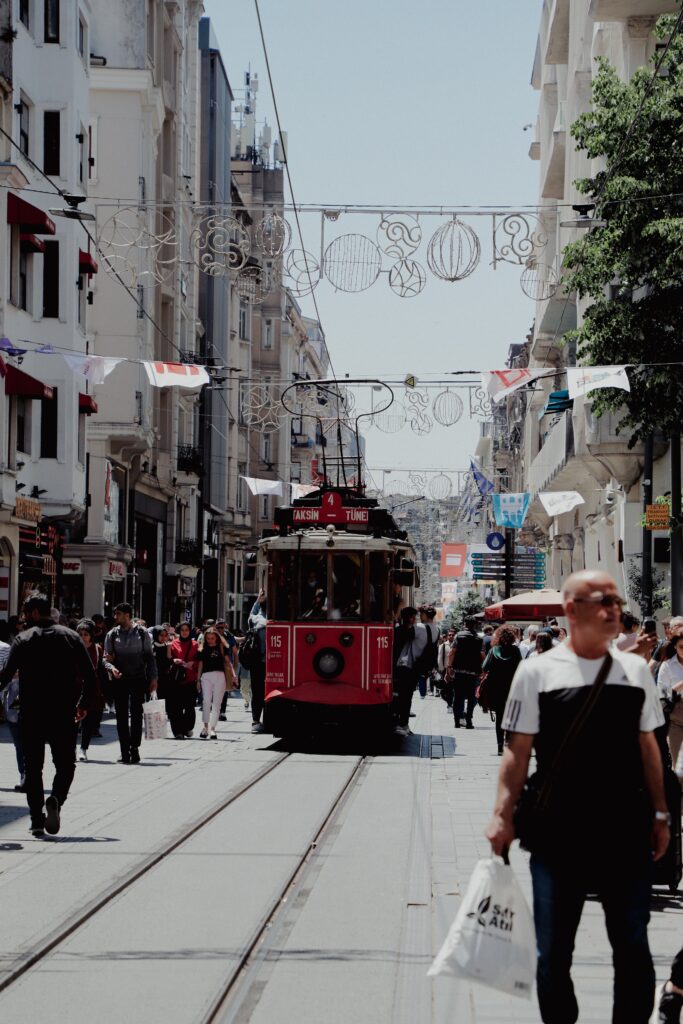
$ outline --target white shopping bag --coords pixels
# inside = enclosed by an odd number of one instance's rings
[[[146,739],[150,740],[157,739],[164,739],[167,735],[167,718],[164,699],[159,700],[154,697],[143,705],[143,715]]]
[[[442,974],[474,980],[509,994],[530,999],[533,992],[536,967],[536,942],[534,925],[530,910],[511,867],[498,858],[479,860],[474,870],[467,891],[445,941],[428,972],[430,976]]]

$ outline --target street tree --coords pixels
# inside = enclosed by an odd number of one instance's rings
[[[471,616],[481,614],[486,606],[486,603],[483,598],[475,588],[471,588],[459,596],[449,617],[449,622],[452,627],[458,629],[462,628],[466,619]]]
[[[657,75],[653,72],[661,53],[656,52],[649,67],[640,68],[626,84],[603,57],[593,84],[592,109],[580,116],[571,129],[577,148],[603,168],[575,184],[580,192],[598,205],[594,214],[607,222],[605,227],[597,226],[564,250],[566,289],[589,301],[581,327],[574,332],[581,361],[592,365],[630,364],[631,394],[615,389],[601,389],[593,394],[593,406],[596,416],[609,410],[619,412],[619,431],[630,435],[631,446],[660,429],[666,436],[680,432],[683,421],[683,366],[671,365],[683,361],[683,32],[678,31],[676,15],[659,18],[654,32],[661,45],[671,38]]]

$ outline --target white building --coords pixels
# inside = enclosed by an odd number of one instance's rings
[[[85,223],[59,215],[70,208],[59,193],[84,200],[87,195],[90,146],[88,106],[91,7],[87,0],[67,4],[49,0],[7,0],[0,4],[3,38],[0,47],[0,127],[12,138],[0,137],[0,250],[5,254],[0,277],[0,334],[18,349],[29,350],[22,356],[3,355],[6,365],[0,396],[0,618],[18,609],[25,592],[39,587],[69,613],[74,602],[67,580],[62,579],[62,546],[85,530],[86,484],[86,418],[95,408],[84,377],[75,374],[62,356],[84,354],[91,343],[91,307],[97,262]],[[30,354],[35,346],[52,346],[52,354]],[[87,213],[91,204],[84,202],[77,209]]]

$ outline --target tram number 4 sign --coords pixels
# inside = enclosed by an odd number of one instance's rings
[[[369,512],[367,508],[351,508],[343,506],[341,496],[334,491],[324,495],[321,507],[294,507],[292,522],[300,524],[314,524],[319,523],[330,524],[367,524],[369,520]]]
[[[645,525],[648,530],[665,530],[670,528],[670,518],[671,514],[669,505],[665,503],[651,504],[646,506],[645,515]]]

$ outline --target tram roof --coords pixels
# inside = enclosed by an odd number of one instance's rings
[[[404,541],[408,540],[406,532],[399,529],[392,515],[387,509],[380,507],[376,499],[366,497],[353,488],[323,486],[300,499],[295,500],[291,506],[275,508],[275,524],[282,538],[294,531],[300,532],[302,527],[325,527],[331,524],[335,526],[335,531],[338,535],[345,534],[366,539],[370,537]]]
[[[274,548],[278,550],[328,551],[329,550],[343,552],[363,550],[374,551],[414,551],[411,543],[406,539],[369,536],[363,533],[335,531],[332,535],[326,528],[304,528],[289,533],[285,536],[275,535],[263,538],[258,545],[263,548]]]

